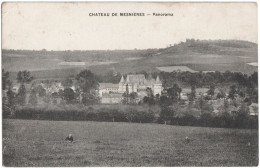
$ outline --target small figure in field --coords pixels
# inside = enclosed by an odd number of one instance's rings
[[[188,136],[185,137],[185,142],[188,143],[190,142],[190,140]]]
[[[250,141],[249,143],[248,141],[247,146],[250,147],[251,145]]]
[[[70,133],[68,137],[66,137],[65,141],[68,141],[72,143],[73,141],[72,133],[71,135]]]

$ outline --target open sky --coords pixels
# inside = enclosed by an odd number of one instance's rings
[[[7,2],[2,5],[2,45],[3,49],[22,49],[39,50],[43,49],[52,50],[82,50],[133,49],[160,48],[183,41],[187,38],[204,39],[231,39],[251,41],[257,43],[257,3],[139,3],[97,3],[91,2],[69,3],[65,3]],[[111,16],[112,13],[130,13],[128,12],[145,13],[147,16]],[[89,16],[89,13],[102,13],[100,12],[110,13],[110,17],[102,16]],[[175,16],[153,16],[153,13],[173,13]]]

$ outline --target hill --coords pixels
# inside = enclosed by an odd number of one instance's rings
[[[20,70],[26,70],[33,71],[33,73],[37,78],[62,77],[70,76],[85,68],[89,69],[95,73],[99,74],[103,74],[110,70],[116,71],[124,74],[132,72],[138,72],[142,71],[151,72],[159,71],[165,68],[159,68],[157,67],[180,66],[184,66],[194,71],[224,71],[228,70],[233,71],[237,71],[250,74],[257,70],[256,62],[258,62],[258,57],[257,44],[245,41],[229,40],[201,40],[187,39],[186,42],[182,42],[166,48],[141,50],[120,50],[92,51],[48,51],[44,50],[38,51],[16,50],[2,50],[2,67],[6,70],[12,72],[16,72]],[[64,69],[64,73],[60,71]]]

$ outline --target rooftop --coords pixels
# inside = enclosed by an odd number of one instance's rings
[[[127,75],[126,82],[129,83],[144,83],[146,80],[144,75],[142,74],[132,74],[134,75],[130,74],[132,75]]]
[[[120,86],[118,84],[108,83],[99,83],[99,87],[100,89],[109,88],[117,88]]]
[[[127,75],[126,79],[124,81],[123,75],[120,81],[120,83],[136,84],[143,84],[148,85],[156,83],[159,84],[161,83],[161,81],[158,76],[156,79],[156,80],[152,78],[150,78],[146,79],[144,74],[129,74],[131,75]]]
[[[205,93],[210,89],[208,88],[197,88],[195,89],[196,93]],[[182,93],[190,93],[191,92],[191,88],[182,88]]]

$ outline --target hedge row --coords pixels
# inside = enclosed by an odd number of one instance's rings
[[[57,109],[53,110],[47,109],[41,108],[43,109],[35,108],[24,108],[20,109],[17,109],[14,114],[15,115],[10,115],[8,112],[4,112],[3,115],[4,118],[26,119],[48,120],[53,120],[60,121],[64,120],[69,121],[97,121],[118,122],[133,122],[150,123],[155,121],[155,116],[153,112],[142,111],[138,111],[131,109],[127,111],[119,112],[118,110],[112,109],[108,109],[104,108],[97,110],[92,109],[94,108],[88,108],[90,109],[84,111],[76,110],[70,110],[66,111]]]
[[[171,125],[190,126],[212,127],[225,128],[237,128],[254,129],[258,129],[258,116],[253,117],[242,115],[230,116],[232,115],[223,115],[213,116],[209,113],[202,114],[199,118],[197,118],[191,115],[186,115],[179,117],[172,117],[167,119],[166,121],[159,117],[156,117],[155,113],[151,111],[138,111],[135,109],[128,109],[124,111],[120,111],[115,109],[111,109],[103,108],[96,110],[90,107],[90,108],[83,110],[70,110],[66,111],[61,109],[56,109],[32,108],[25,108],[17,109],[12,116],[8,111],[3,110],[3,118],[27,119],[46,120],[50,120],[81,121],[95,121],[118,122],[124,122],[147,123],[159,123],[163,124],[166,123]]]
[[[188,126],[194,126],[207,127],[226,128],[234,128],[253,129],[258,129],[258,117],[256,116],[230,116],[221,115],[217,116],[212,116],[211,114],[207,113],[205,114],[204,114],[198,118],[195,117],[191,115],[187,115],[180,117],[173,117],[168,120],[167,124],[173,125]],[[159,117],[158,122],[162,124],[166,122],[160,118]]]

